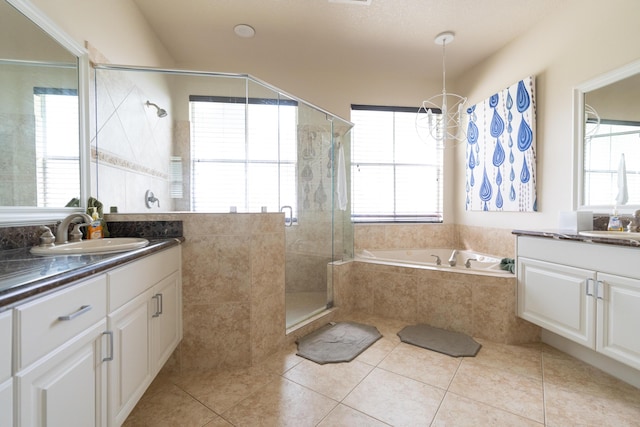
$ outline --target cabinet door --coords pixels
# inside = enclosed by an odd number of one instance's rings
[[[9,377],[9,379],[0,384],[0,426],[13,426],[13,379]]]
[[[8,310],[0,314],[0,426],[9,426],[13,425],[13,404],[12,355],[12,311]]]
[[[598,278],[597,307],[598,313],[597,350],[617,360],[640,370],[640,337],[638,333],[638,325],[640,325],[640,280],[607,274],[599,273]]]
[[[595,348],[595,299],[592,295],[595,289],[596,272],[527,258],[521,257],[518,260],[518,284],[517,288],[518,310],[519,316],[537,325],[584,345]]]
[[[175,349],[182,337],[181,294],[181,281],[180,274],[176,272],[163,280],[154,287],[152,291],[151,313],[152,355],[153,372],[155,375],[159,371]]]
[[[149,357],[150,344],[149,339],[149,303],[150,293],[146,291],[108,316],[108,328],[113,333],[114,349],[114,358],[108,366],[108,422],[110,426],[118,426],[123,423],[151,381],[152,373]]]
[[[107,324],[104,320],[75,337],[66,344],[15,374],[16,417],[18,426],[59,426],[72,427],[101,426],[104,397],[102,390],[105,374],[105,364],[102,353],[103,333]]]

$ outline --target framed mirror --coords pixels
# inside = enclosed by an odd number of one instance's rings
[[[575,140],[574,163],[575,167],[574,208],[593,211],[597,213],[609,214],[615,209],[621,213],[631,213],[640,207],[640,103],[640,60],[639,60],[587,82],[574,89],[574,130]]]
[[[83,210],[88,191],[88,129],[87,124],[88,102],[88,61],[86,51],[26,0],[0,0],[0,105],[0,172],[2,176],[0,190],[0,225],[39,224],[44,220],[59,219],[72,211]]]

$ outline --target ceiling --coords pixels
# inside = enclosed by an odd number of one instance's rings
[[[179,67],[207,69],[214,71],[256,74],[250,65],[261,61],[316,70],[372,70],[384,74],[411,74],[441,77],[442,47],[434,43],[434,36],[449,29],[457,34],[454,42],[446,47],[447,78],[454,78],[483,60],[526,31],[542,18],[573,0],[372,0],[370,5],[340,3],[320,0],[133,0]],[[233,29],[236,24],[248,24],[255,28],[256,36],[248,39],[235,36]]]

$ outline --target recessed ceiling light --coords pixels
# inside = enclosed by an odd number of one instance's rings
[[[255,36],[255,29],[249,25],[245,24],[239,24],[234,27],[234,31],[237,36],[244,38],[250,38]]]

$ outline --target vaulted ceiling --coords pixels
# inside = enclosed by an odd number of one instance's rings
[[[379,73],[397,75],[407,74],[441,76],[442,47],[434,43],[435,36],[446,29],[456,33],[455,41],[446,47],[447,78],[453,78],[474,66],[529,29],[542,18],[574,0],[371,0],[370,5],[359,4],[367,1],[340,2],[323,0],[133,0],[178,65],[191,67],[252,74],[254,70],[242,68],[255,61],[270,61],[285,67],[294,64],[301,69],[328,70],[344,69],[357,70],[375,69]],[[236,24],[248,24],[256,30],[254,38],[240,38],[233,33]]]

